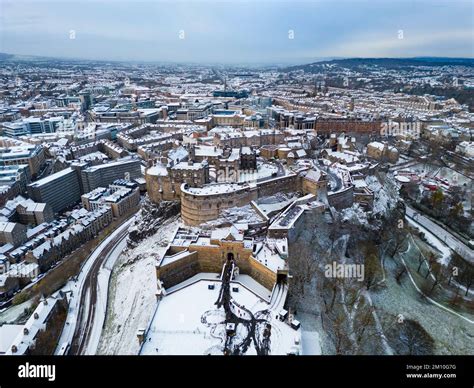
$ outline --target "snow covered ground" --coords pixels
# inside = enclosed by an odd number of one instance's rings
[[[321,352],[320,337],[318,331],[308,331],[303,328],[301,332],[302,355],[321,355],[322,351]]]
[[[386,214],[388,210],[396,206],[396,202],[397,198],[393,198],[382,185],[378,179],[374,176],[369,176],[365,179],[369,189],[374,192],[374,196],[373,211],[374,214]]]
[[[256,201],[260,209],[267,215],[280,211],[297,199],[299,195],[293,194],[277,193],[276,195],[270,196],[260,198]]]
[[[406,215],[409,217],[425,230],[429,230],[430,236],[430,242],[439,250],[444,253],[447,248],[443,248],[445,245],[455,251],[469,261],[474,263],[474,251],[443,227],[432,221],[424,215],[417,212],[408,206],[406,206]]]
[[[472,355],[474,347],[474,325],[436,306],[420,297],[407,276],[399,286],[393,276],[387,276],[385,286],[376,292],[371,292],[371,297],[374,303],[378,315],[382,317],[386,312],[395,316],[402,314],[405,319],[412,319],[419,322],[423,327],[435,340],[435,349],[434,354],[448,355],[459,354],[465,354]],[[384,323],[384,328],[387,329],[391,323]],[[473,314],[470,315],[463,313],[471,319]]]
[[[410,170],[414,171],[422,176],[427,175],[431,177],[436,177],[447,180],[451,185],[467,185],[471,184],[471,180],[467,177],[447,167],[439,167],[434,165],[426,164],[417,164],[410,167]]]
[[[356,203],[351,207],[343,209],[340,212],[343,221],[349,221],[351,224],[369,226],[369,223],[366,210],[365,212],[360,205]]]
[[[445,266],[448,265],[451,257],[451,250],[442,242],[435,236],[425,228],[411,218],[407,217],[408,223],[423,232],[426,239],[429,245],[430,245],[439,251],[441,255],[438,261]]]
[[[151,323],[140,354],[147,355],[190,355],[223,354],[225,338],[225,315],[223,307],[217,308],[215,303],[218,298],[221,285],[220,280],[200,280],[177,291],[167,295],[159,302]],[[271,331],[271,354],[285,355],[295,347],[295,340],[299,341],[301,333],[293,329],[286,323],[275,319],[275,315],[271,314],[270,322],[272,326]],[[245,287],[238,283],[232,282],[232,289],[237,286],[238,292],[232,291],[232,297],[239,305],[249,309],[253,314],[268,309],[272,306]],[[251,346],[246,354],[256,354],[255,348]],[[214,285],[214,289],[209,289],[208,285]],[[236,336],[242,334],[237,331]]]
[[[270,303],[272,292],[259,283],[250,276],[249,275],[239,274],[234,279],[234,283],[239,283],[243,286],[250,290],[263,300]],[[186,287],[201,280],[215,280],[220,278],[221,274],[219,273],[209,273],[201,272],[182,282],[170,288],[166,289],[166,294],[170,294]]]
[[[259,224],[265,221],[262,216],[260,216],[250,204],[240,207],[233,207],[222,211],[219,218],[208,222],[204,226],[213,228],[230,222],[235,223]]]
[[[166,250],[166,246],[178,227],[179,223],[176,219],[170,219],[162,225],[155,234],[139,243],[136,248],[124,251],[118,260],[112,274],[106,322],[99,344],[97,354],[138,354],[139,344],[136,336],[138,328],[146,328],[153,313],[156,303],[156,286],[155,259]]]
[[[0,312],[0,324],[5,323],[10,323],[14,322],[23,314],[26,309],[30,308],[33,303],[33,300],[29,300],[20,304],[9,307]]]

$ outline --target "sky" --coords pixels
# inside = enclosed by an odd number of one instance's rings
[[[15,54],[73,58],[136,61],[179,62],[237,64],[289,64],[308,63],[322,58],[341,57],[412,57],[417,56],[474,57],[474,2],[469,0],[283,0],[133,0],[0,0],[0,52]]]

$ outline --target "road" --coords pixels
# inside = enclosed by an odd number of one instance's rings
[[[125,247],[128,228],[133,220],[133,216],[118,228],[100,244],[89,257],[83,266],[76,280],[71,281],[61,290],[70,295],[69,310],[65,325],[58,344],[57,353],[65,342],[70,344],[69,354],[77,355],[82,354],[95,354],[97,349],[105,318],[108,294],[108,283],[113,266]]]
[[[467,260],[474,265],[474,251],[452,234],[448,231],[418,212],[417,212],[412,208],[406,205],[406,215],[411,218],[424,227],[442,241],[450,248]]]

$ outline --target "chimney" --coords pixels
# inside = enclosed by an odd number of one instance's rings
[[[141,328],[137,330],[137,336],[139,343],[139,345],[142,345],[145,339],[145,329]]]

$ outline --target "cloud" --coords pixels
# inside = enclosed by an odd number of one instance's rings
[[[0,0],[0,51],[23,54],[99,59],[140,60],[239,63],[245,62],[262,63],[278,62],[295,63],[330,56],[412,56],[427,55],[472,57],[473,3],[466,1],[413,0],[381,1],[355,0],[318,1],[260,0],[185,0],[181,1],[161,0],[156,1],[106,0]],[[70,29],[76,30],[76,41],[69,41]],[[178,34],[181,29],[185,30],[186,40],[178,40]],[[288,29],[295,30],[295,40],[288,39]],[[398,29],[403,29],[404,39],[398,39]]]
[[[353,38],[347,40],[318,54],[325,56],[375,57],[392,56],[417,56],[430,55],[449,56],[451,47],[457,49],[461,46],[462,50],[457,55],[466,56],[470,57],[474,56],[473,43],[473,30],[469,29],[455,29],[451,30],[420,31],[398,30],[391,31],[391,36],[384,34],[365,33]],[[471,50],[465,50],[471,46]]]

